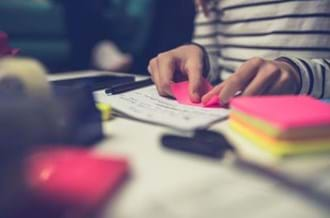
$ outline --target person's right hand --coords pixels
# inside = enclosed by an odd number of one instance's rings
[[[205,58],[206,58],[203,49],[196,45],[190,44],[192,45],[185,45],[169,51],[160,54],[149,62],[148,70],[151,75],[154,82],[160,95],[165,96],[172,96],[170,88],[170,83],[186,79],[190,80],[189,81],[189,88],[190,98],[192,102],[200,103],[201,98],[206,92],[203,82],[203,77],[204,71],[206,67]]]

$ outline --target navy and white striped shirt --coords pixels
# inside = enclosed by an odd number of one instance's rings
[[[318,98],[330,98],[330,0],[215,0],[210,6],[210,14],[206,18],[202,13],[198,13],[195,23],[196,26],[193,41],[205,47],[208,52],[211,64],[210,80],[215,80],[219,78],[225,79],[230,75],[244,62],[253,57],[260,57],[270,59],[275,59],[280,57],[284,57],[288,59],[299,68],[302,82],[300,94],[308,94]]]

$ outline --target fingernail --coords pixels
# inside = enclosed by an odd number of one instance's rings
[[[240,96],[244,93],[240,90],[236,92],[234,96],[235,97],[236,97]]]

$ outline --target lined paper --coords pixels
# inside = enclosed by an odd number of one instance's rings
[[[204,128],[217,121],[225,119],[228,115],[229,110],[222,108],[204,108],[179,104],[176,100],[159,96],[155,86],[152,86],[140,89],[117,95],[107,96],[104,91],[99,91],[95,93],[96,100],[103,103],[110,104],[113,108],[126,115],[135,119],[171,127],[184,130],[192,130],[198,128]]]

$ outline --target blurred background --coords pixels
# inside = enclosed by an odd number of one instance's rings
[[[62,217],[56,211],[60,211],[56,202],[55,206],[36,197],[31,193],[34,193],[24,180],[27,169],[25,169],[25,157],[33,153],[36,145],[56,144],[67,145],[90,145],[103,137],[100,114],[95,105],[91,90],[80,87],[62,87],[55,92],[54,86],[49,87],[45,75],[46,71],[53,73],[92,69],[141,74],[146,74],[149,60],[159,53],[191,41],[195,11],[193,0],[0,0],[0,56],[17,54],[15,48],[19,49],[19,56],[33,58],[29,60],[3,60],[1,76],[17,72],[17,76],[21,74],[20,78],[9,76],[10,80],[1,79],[0,84],[0,97],[2,102],[0,110],[0,136],[1,140],[0,155],[0,217],[22,217],[22,213],[29,217]],[[26,84],[33,86],[38,79],[52,91],[46,98],[52,102],[35,102],[34,96],[28,99]],[[89,141],[80,141],[74,136],[81,136]],[[45,65],[46,69],[39,65],[35,58]],[[63,217],[78,217],[82,216],[67,216],[65,208]],[[17,88],[22,91],[10,93]],[[43,93],[45,91],[35,91],[34,94]],[[10,47],[7,44],[7,37],[8,33]],[[25,77],[22,84],[23,75],[30,75]],[[60,132],[66,133],[61,136]],[[36,215],[29,215],[41,212]]]
[[[0,30],[5,32],[9,35],[11,46],[20,49],[20,55],[36,58],[42,61],[52,73],[75,70],[96,69],[140,73],[146,73],[146,69],[149,59],[159,53],[190,41],[192,36],[195,12],[193,0],[0,0]]]

